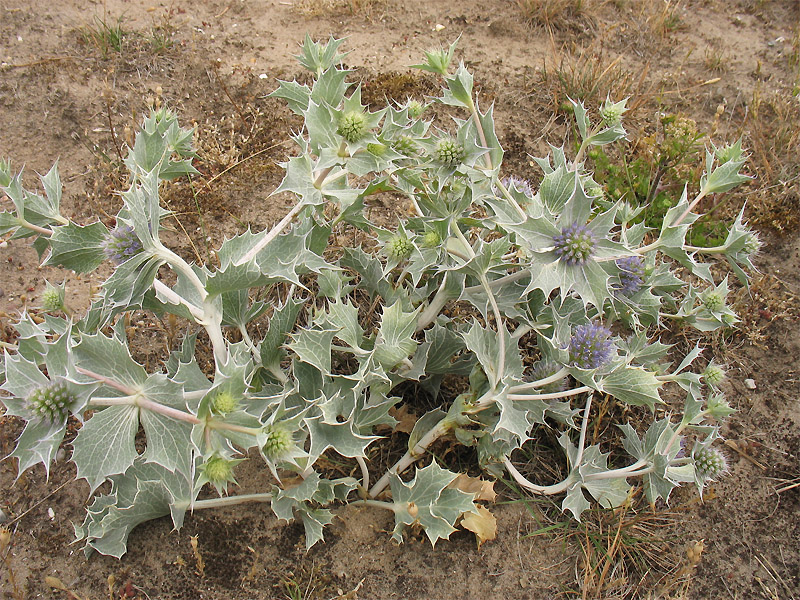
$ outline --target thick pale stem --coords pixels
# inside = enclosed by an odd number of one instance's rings
[[[563,391],[544,394],[508,394],[507,398],[511,400],[523,401],[538,400],[548,400],[574,396],[585,392],[592,391],[592,388],[587,386],[582,386],[580,387]]]
[[[509,392],[513,393],[520,392],[525,390],[539,388],[561,380],[568,375],[568,371],[566,368],[563,367],[552,375],[541,379],[509,387]]]
[[[491,384],[495,388],[502,379],[505,369],[506,339],[506,330],[496,299],[493,294],[485,274],[481,276],[481,281],[487,294],[489,300],[495,317],[499,349],[497,360],[498,361],[495,379]]]
[[[231,496],[220,498],[214,498],[202,500],[196,500],[192,503],[186,502],[180,502],[175,505],[178,508],[197,510],[233,506],[245,503],[269,503],[272,499],[272,494],[268,493],[258,493],[235,496]]]
[[[369,496],[374,498],[386,488],[389,483],[391,475],[401,473],[417,460],[433,442],[446,433],[449,429],[444,423],[446,419],[443,419],[423,436],[417,443],[412,450],[409,451],[377,481],[369,491]]]
[[[370,478],[368,469],[364,458],[360,456],[356,456],[356,461],[360,468],[362,475],[362,481],[361,485],[364,490],[369,489]]]
[[[589,420],[589,416],[594,393],[589,393],[586,402],[581,427],[578,446],[578,453],[573,468],[579,466],[581,463],[585,448],[585,443]]]
[[[357,505],[369,506],[374,507],[386,509],[396,513],[398,505],[394,503],[369,499],[365,499],[352,502],[352,504]]]
[[[245,264],[251,260],[274,239],[292,222],[294,218],[307,204],[300,202],[292,208],[292,210],[277,224],[252,248],[238,261],[234,265],[239,266]]]
[[[75,366],[76,371],[100,382],[129,396],[135,396],[138,391],[108,377],[99,374],[84,368]]]
[[[185,306],[196,320],[202,320],[204,316],[203,310],[193,304],[181,296],[161,281],[157,279],[154,282],[154,288],[156,292],[166,298],[171,303]]]
[[[207,428],[213,430],[229,431],[253,436],[255,437],[261,434],[261,429],[243,426],[227,423],[226,422],[213,419],[209,419],[206,424]]]
[[[18,218],[19,225],[30,230],[35,232],[41,235],[48,237],[52,236],[52,230],[35,225],[22,218]]]
[[[89,406],[132,406],[169,417],[173,419],[186,422],[192,424],[200,424],[202,421],[192,414],[153,401],[138,393],[134,393],[123,397],[95,397],[90,400]]]
[[[442,282],[432,300],[418,318],[416,332],[418,332],[422,330],[435,320],[448,301],[451,299],[447,289],[449,273],[445,273]]]

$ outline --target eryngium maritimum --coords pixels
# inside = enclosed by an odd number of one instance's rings
[[[117,265],[121,264],[136,254],[142,251],[143,247],[141,242],[136,235],[132,226],[126,225],[118,225],[108,233],[103,243],[103,251],[107,259]]]
[[[534,364],[529,376],[524,379],[527,381],[536,381],[547,378],[557,373],[562,367],[553,361],[541,360]],[[541,393],[553,393],[565,391],[567,382],[565,377],[540,387]]]
[[[61,421],[69,415],[69,407],[77,400],[64,383],[56,382],[37,388],[30,393],[27,399],[27,405],[29,410],[42,419],[52,422],[56,422]]]
[[[574,330],[568,346],[570,362],[573,365],[583,369],[597,369],[609,363],[614,356],[615,346],[611,338],[611,330],[599,324],[578,325]]]
[[[720,451],[710,447],[701,447],[694,450],[693,456],[695,468],[698,474],[705,479],[713,479],[719,477],[727,471],[727,463],[725,457]]]
[[[645,273],[644,263],[641,257],[637,256],[629,256],[616,260],[616,265],[620,270],[619,278],[620,282],[619,291],[622,295],[629,296],[639,291],[643,285]]]
[[[555,252],[559,259],[565,262],[569,265],[585,265],[595,253],[597,242],[595,235],[587,226],[575,223],[564,228],[561,233],[553,237]]]

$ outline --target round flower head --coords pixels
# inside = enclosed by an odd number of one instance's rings
[[[747,254],[750,255],[757,254],[761,247],[761,241],[756,233],[751,232],[746,236],[742,250]]]
[[[270,460],[278,460],[288,452],[295,445],[292,434],[285,426],[278,424],[265,425],[264,432],[266,435],[266,441],[263,447],[264,455]]]
[[[397,152],[406,156],[414,156],[418,150],[417,144],[411,136],[403,135],[396,140],[393,145],[394,148]]]
[[[61,382],[54,382],[38,388],[32,391],[27,398],[27,407],[32,413],[43,420],[54,422],[63,421],[69,414],[69,408],[75,403],[76,399],[65,384]]]
[[[344,137],[348,142],[352,143],[356,142],[362,138],[366,132],[366,126],[365,117],[363,113],[356,111],[351,111],[344,114],[339,121],[338,133]]]
[[[714,479],[724,474],[727,470],[727,463],[725,457],[722,452],[714,448],[701,446],[694,449],[693,454],[694,464],[696,471],[701,478],[706,479]]]
[[[618,104],[610,104],[600,109],[601,118],[605,126],[609,127],[620,123],[622,115],[626,111]]]
[[[103,243],[103,251],[107,259],[117,265],[121,264],[136,254],[142,251],[143,247],[141,242],[136,235],[132,226],[128,225],[118,225],[108,233]]]
[[[722,310],[725,306],[725,300],[724,296],[715,290],[710,290],[701,295],[701,300],[704,306],[709,310],[713,312]]]
[[[63,290],[61,290],[48,284],[41,297],[42,309],[48,312],[61,310],[64,306]]]
[[[461,163],[465,157],[465,150],[463,146],[453,138],[445,138],[439,140],[436,144],[434,152],[435,159],[440,163],[449,166],[455,166]]]
[[[556,363],[548,360],[540,360],[534,364],[529,376],[525,378],[528,381],[536,381],[550,377],[558,372],[562,367]],[[554,393],[564,391],[567,383],[566,378],[562,378],[547,384],[539,388],[542,393]]]
[[[643,285],[645,273],[644,263],[641,257],[637,256],[629,256],[616,260],[616,266],[620,269],[619,278],[620,282],[619,291],[622,295],[629,296],[639,291]]]
[[[212,401],[212,410],[216,413],[223,415],[234,411],[238,405],[238,400],[229,392],[221,392],[215,396]]]
[[[712,362],[706,368],[702,375],[705,382],[712,387],[717,387],[725,379],[725,370],[718,365]]]
[[[607,365],[613,358],[615,351],[615,346],[611,339],[611,330],[599,324],[578,325],[574,330],[568,346],[570,363],[582,369],[596,369]]]
[[[575,223],[564,228],[560,234],[554,236],[553,240],[556,254],[560,260],[564,261],[569,265],[585,265],[594,254],[597,246],[597,241],[595,235],[587,226]]]
[[[417,100],[409,99],[406,105],[408,112],[408,116],[413,119],[418,119],[424,112],[426,107],[422,103]]]
[[[409,258],[413,251],[413,247],[410,241],[404,236],[399,234],[392,237],[386,245],[386,251],[389,257],[398,260],[403,260]]]
[[[436,248],[441,244],[442,240],[440,236],[436,231],[432,230],[427,230],[422,237],[422,246],[426,248]]]

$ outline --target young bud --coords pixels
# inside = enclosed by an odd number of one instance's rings
[[[761,242],[757,234],[752,232],[747,235],[744,242],[743,250],[746,254],[751,255],[758,253],[761,247]]]
[[[722,393],[715,393],[708,398],[707,405],[707,412],[712,417],[719,420],[724,419],[734,412],[734,409],[730,406]]]
[[[64,308],[64,289],[55,287],[48,283],[41,297],[43,311],[52,312],[59,311]]]
[[[463,146],[453,138],[445,138],[439,140],[436,144],[434,152],[435,159],[440,163],[447,166],[455,166],[461,163],[465,157],[465,150]]]
[[[418,146],[414,139],[409,136],[403,135],[394,142],[393,147],[397,152],[406,156],[413,156],[417,154],[418,150]]]
[[[725,308],[725,297],[715,290],[710,290],[701,295],[701,300],[703,304],[709,311],[716,312]]]
[[[75,395],[71,394],[66,384],[61,382],[56,382],[45,385],[34,390],[30,393],[27,399],[27,407],[33,414],[43,420],[53,422],[58,422],[64,420],[69,416],[70,408],[76,401]]]
[[[356,142],[363,138],[366,132],[366,122],[364,113],[356,111],[351,111],[344,114],[339,121],[338,133],[346,140],[351,143]]]
[[[266,441],[262,449],[267,458],[274,461],[279,459],[295,446],[292,434],[285,426],[278,424],[272,424],[264,427],[264,432],[266,436]]]
[[[723,368],[712,362],[706,368],[702,375],[704,381],[709,385],[716,388],[725,378],[725,372]]]
[[[413,247],[410,241],[404,235],[396,234],[386,245],[386,251],[388,256],[393,259],[400,260],[404,260],[410,257],[413,251]]]
[[[556,363],[548,360],[540,360],[534,364],[529,376],[523,379],[530,382],[544,379],[556,374],[562,367]],[[538,388],[543,393],[554,393],[566,390],[567,381],[565,377],[558,380]]]
[[[428,230],[422,237],[422,246],[426,248],[436,248],[441,244],[442,240],[440,236],[436,231],[432,230]]]
[[[409,99],[406,105],[408,112],[408,116],[413,119],[418,119],[422,115],[426,108],[423,104],[416,100]]]
[[[379,157],[384,155],[386,152],[387,146],[383,144],[379,143],[368,143],[367,146],[367,151],[374,155]]]
[[[233,473],[230,461],[219,456],[213,456],[201,467],[206,477],[211,483],[216,485],[225,483],[231,480]]]
[[[232,412],[238,407],[238,399],[233,396],[230,392],[221,392],[215,396],[212,401],[212,412],[223,415]]]

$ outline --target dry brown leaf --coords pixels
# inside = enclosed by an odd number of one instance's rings
[[[447,486],[468,493],[475,494],[475,501],[495,502],[497,493],[493,490],[494,482],[472,477],[461,473]]]
[[[397,425],[395,426],[394,431],[410,434],[413,430],[414,426],[418,419],[417,414],[409,412],[408,405],[404,404],[399,408],[394,408],[390,409],[389,414],[398,421]]]
[[[477,508],[478,513],[466,513],[461,523],[462,527],[476,534],[479,549],[484,541],[495,539],[497,534],[497,524],[495,516],[487,509],[480,504]]]

